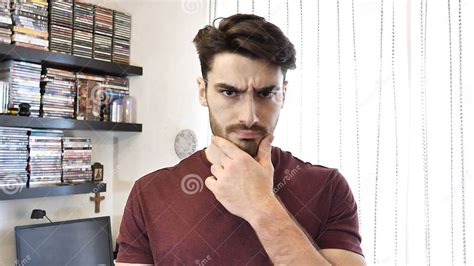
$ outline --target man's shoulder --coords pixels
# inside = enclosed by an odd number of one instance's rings
[[[313,176],[324,177],[328,179],[336,177],[339,172],[337,168],[333,168],[326,166],[305,161],[293,155],[291,152],[283,150],[278,147],[273,147],[272,152],[272,161],[274,162],[274,166],[276,166],[276,172],[279,172],[287,174],[296,174],[304,176]]]
[[[199,150],[172,166],[164,167],[151,172],[144,175],[135,181],[136,185],[143,187],[143,186],[158,185],[158,184],[162,186],[172,184],[176,181],[180,181],[182,177],[188,174],[194,173],[199,175],[204,169],[201,154],[202,150]]]

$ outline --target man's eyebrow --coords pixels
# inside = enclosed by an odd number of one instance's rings
[[[278,91],[282,88],[280,86],[276,85],[273,85],[265,87],[257,89],[255,90],[258,92],[265,92]]]
[[[244,90],[239,90],[239,89],[235,87],[225,83],[216,83],[215,86],[216,87],[225,89],[235,91],[242,91]]]
[[[276,91],[280,90],[282,88],[278,85],[270,85],[272,86],[268,86],[261,88],[256,89],[257,92],[261,92]],[[225,83],[216,83],[215,86],[221,88],[234,91],[240,92],[244,91]]]

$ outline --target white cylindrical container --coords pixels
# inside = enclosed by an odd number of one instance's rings
[[[137,121],[137,115],[136,108],[137,110],[136,103],[136,99],[132,96],[128,95],[128,96],[123,97],[122,101],[123,109],[123,122],[128,123],[136,123]]]
[[[123,105],[122,98],[116,98],[110,105],[110,121],[113,122],[123,122],[123,117],[124,119],[123,112]]]

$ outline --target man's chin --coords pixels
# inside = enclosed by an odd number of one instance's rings
[[[250,155],[250,156],[255,157],[256,157],[258,149],[259,140],[257,139],[238,139],[236,140],[232,140],[232,142],[242,150]]]

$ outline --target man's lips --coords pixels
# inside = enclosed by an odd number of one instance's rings
[[[251,139],[260,137],[262,134],[262,133],[258,131],[246,130],[237,130],[233,132],[237,135],[238,138],[247,139]]]

